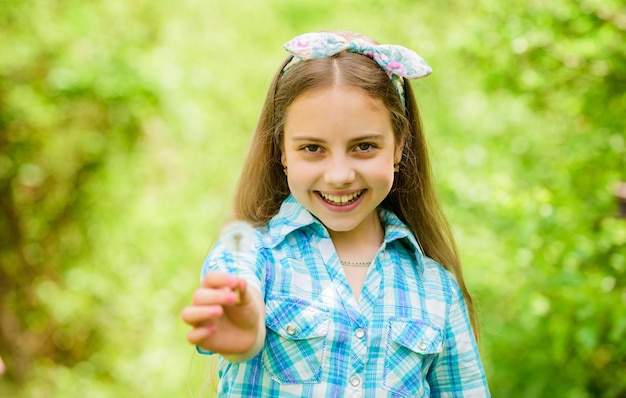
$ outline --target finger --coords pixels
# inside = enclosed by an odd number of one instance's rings
[[[249,303],[249,298],[246,298],[245,296],[247,289],[247,283],[244,279],[238,278],[234,278],[233,284],[231,288],[226,287],[219,289],[212,289],[220,292],[223,294],[218,295],[221,304],[226,305],[241,305]],[[202,296],[199,297],[201,300]]]
[[[215,305],[204,305],[202,306],[190,306],[183,309],[181,313],[181,317],[183,321],[190,325],[195,326],[199,325],[206,322],[219,317],[223,314],[223,310],[221,306]]]
[[[241,285],[243,289],[242,290],[241,301],[240,305],[229,305],[223,307],[224,313],[223,317],[227,318],[240,329],[248,330],[252,328],[265,327],[264,317],[265,309],[265,305],[262,296],[258,290],[248,285]]]
[[[189,332],[188,332],[187,336],[187,340],[192,344],[196,345],[200,345],[214,333],[216,329],[215,325],[210,324],[208,325],[204,325],[200,327],[195,328]]]
[[[237,278],[229,274],[222,272],[216,271],[212,271],[207,273],[201,282],[201,287],[210,288],[234,287],[237,283]]]
[[[234,303],[236,300],[236,295],[232,289],[226,287],[224,288],[216,289],[202,288],[196,289],[193,295],[192,301],[193,305],[225,305]]]

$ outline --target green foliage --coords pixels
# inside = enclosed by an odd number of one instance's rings
[[[437,181],[464,258],[466,278],[480,308],[483,357],[494,397],[618,397],[626,395],[626,316],[626,220],[617,218],[613,190],[617,182],[626,180],[626,139],[623,120],[626,86],[626,9],[619,0],[551,1],[449,1],[437,3],[406,1],[303,1],[271,0],[250,2],[71,0],[67,1],[0,1],[0,354],[9,370],[0,380],[0,396],[33,397],[114,396],[210,396],[215,382],[215,360],[197,355],[185,341],[186,328],[178,316],[197,284],[200,265],[229,206],[229,199],[270,79],[286,53],[279,46],[296,34],[313,30],[353,30],[416,49],[434,67],[434,75],[414,83],[430,142]]]
[[[110,186],[106,187],[102,196],[92,186],[108,183],[103,177],[116,159],[130,160],[144,125],[157,110],[158,100],[155,87],[136,70],[132,59],[124,52],[141,46],[143,39],[123,40],[110,31],[107,38],[104,24],[94,30],[103,21],[96,19],[111,17],[132,26],[131,9],[122,13],[106,8],[105,3],[88,5],[82,2],[53,5],[39,2],[3,2],[2,15],[4,30],[0,63],[0,133],[0,212],[0,263],[2,312],[0,340],[1,352],[9,370],[6,378],[20,384],[53,363],[59,366],[93,367],[93,355],[105,347],[111,336],[106,330],[117,309],[107,305],[115,285],[105,269],[93,266],[97,258],[97,225],[103,213],[98,201],[108,199]],[[91,370],[94,376],[109,377],[106,366]],[[43,388],[56,379],[45,377]]]
[[[465,195],[469,210],[489,219],[487,242],[498,240],[502,246],[499,262],[509,300],[501,300],[502,291],[487,282],[482,299],[499,304],[485,304],[484,328],[493,385],[501,386],[502,395],[534,397],[555,389],[554,375],[559,373],[561,394],[567,396],[620,396],[626,392],[626,382],[619,375],[624,373],[624,309],[626,302],[624,279],[626,256],[626,229],[624,221],[615,218],[615,200],[611,194],[617,182],[626,178],[626,163],[623,116],[626,87],[626,54],[622,44],[626,38],[625,9],[617,4],[518,2],[499,8],[492,5],[479,7],[468,24],[476,35],[464,45],[462,53],[470,69],[480,72],[469,75],[483,85],[486,95],[500,101],[474,116],[495,118],[507,126],[481,142],[481,146],[502,164],[505,172],[479,173],[481,180],[487,178],[485,200],[473,207]],[[505,192],[487,192],[499,184],[504,185]],[[492,31],[485,22],[485,18],[500,29]],[[494,154],[493,148],[507,148],[506,153]],[[522,360],[525,366],[506,367],[502,364],[515,364]],[[527,106],[520,112],[514,102],[521,102]],[[514,368],[517,372],[516,378],[510,378]]]

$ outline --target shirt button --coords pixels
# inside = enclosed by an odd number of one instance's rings
[[[419,349],[422,350],[426,350],[428,347],[426,343],[424,342],[420,342],[419,345]]]
[[[354,376],[350,379],[350,383],[353,387],[357,387],[361,384],[361,380],[360,377],[356,376]]]
[[[288,325],[286,328],[286,330],[287,334],[292,336],[297,333],[297,328],[293,325]]]
[[[365,335],[365,331],[361,328],[359,328],[355,330],[355,336],[360,339],[362,339]]]

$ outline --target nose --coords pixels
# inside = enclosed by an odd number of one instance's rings
[[[355,181],[356,177],[356,172],[349,158],[345,156],[333,156],[329,161],[324,176],[325,182],[330,185],[340,187],[348,185]]]

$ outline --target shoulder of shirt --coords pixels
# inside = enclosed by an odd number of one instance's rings
[[[263,246],[267,248],[274,248],[284,241],[288,235],[297,230],[306,228],[310,228],[320,233],[324,233],[325,229],[321,223],[290,194],[282,203],[278,213],[265,225],[257,228],[259,232],[263,237]]]
[[[391,211],[386,209],[380,209],[379,212],[381,219],[387,228],[385,240],[389,241],[402,238],[402,242],[406,247],[415,252],[418,270],[421,275],[424,287],[431,291],[438,291],[447,296],[454,294],[459,288],[455,276],[438,262],[424,254],[419,243],[419,241],[406,225]]]
[[[432,291],[437,291],[449,297],[460,293],[460,288],[456,279],[453,273],[443,267],[441,264],[429,257],[423,256],[421,261],[422,265],[422,280],[425,288]]]

